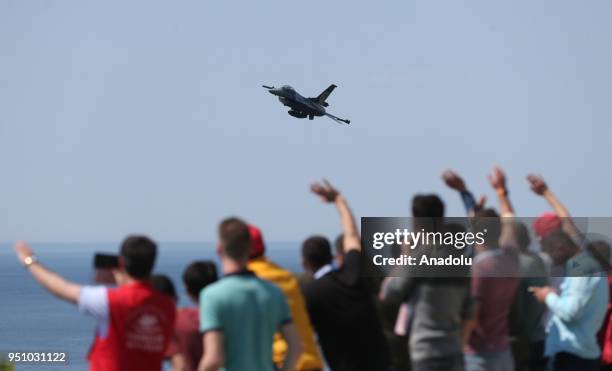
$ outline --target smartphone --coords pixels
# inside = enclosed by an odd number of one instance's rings
[[[113,269],[118,267],[118,256],[110,254],[96,253],[94,257],[93,266],[94,264],[94,274],[93,279],[96,284],[99,284],[111,286],[116,285],[115,278],[113,273]]]
[[[96,253],[94,257],[94,262],[93,264],[95,269],[106,269],[117,268],[119,265],[119,260],[117,255],[108,254],[102,253]]]

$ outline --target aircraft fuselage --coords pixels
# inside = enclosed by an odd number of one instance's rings
[[[276,88],[272,86],[262,85],[262,87],[268,90],[268,92],[278,97],[279,101],[285,106],[290,107],[288,114],[297,118],[308,118],[310,121],[319,116],[326,116],[338,123],[350,124],[350,120],[341,118],[327,112],[325,108],[329,105],[326,100],[336,87],[335,83],[331,85],[318,95],[317,97],[307,98],[294,91],[296,90],[287,84],[279,88]]]
[[[285,87],[270,89],[269,92],[274,95],[278,96],[279,101],[284,105],[290,107],[291,109],[290,113],[295,117],[302,118],[316,116],[323,116],[326,112],[325,108],[321,105],[314,102],[310,99],[302,96],[291,88]]]

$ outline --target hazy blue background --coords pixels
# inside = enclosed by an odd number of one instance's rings
[[[50,371],[87,370],[86,355],[93,341],[95,321],[92,317],[80,315],[74,306],[55,298],[43,289],[15,260],[8,244],[0,243],[0,353],[24,351],[61,351],[68,352],[68,364],[40,365],[42,364],[20,365],[15,369],[20,371],[52,370]],[[67,278],[82,283],[92,283],[93,273],[91,266],[93,254],[97,251],[116,251],[116,246],[112,243],[45,243],[34,245],[38,255],[51,268],[58,271]],[[214,243],[160,243],[159,258],[155,268],[156,272],[165,274],[172,278],[180,298],[179,305],[186,306],[191,304],[187,296],[181,278],[184,268],[195,259],[215,259]],[[295,255],[299,243],[281,243],[269,243],[266,252],[269,257],[282,266],[295,272],[301,272],[300,261]]]
[[[335,211],[322,205],[306,191],[310,181],[325,175],[343,189],[359,216],[405,216],[413,192],[438,191],[448,200],[449,214],[462,215],[460,201],[440,182],[439,173],[448,166],[460,169],[476,192],[490,192],[484,175],[494,163],[504,165],[509,174],[512,198],[520,215],[534,215],[544,210],[546,205],[529,193],[523,178],[528,171],[540,171],[577,216],[608,216],[612,215],[610,156],[612,105],[612,1],[366,1],[0,1],[0,242],[24,238],[40,241],[116,241],[129,232],[146,232],[163,241],[212,240],[218,219],[236,213],[261,226],[268,240],[299,240],[315,231],[334,235],[338,228]],[[284,107],[260,87],[262,83],[278,85],[289,83],[305,95],[315,95],[332,83],[340,86],[329,99],[331,112],[352,119],[351,126],[341,126],[328,119],[300,120],[288,116]]]

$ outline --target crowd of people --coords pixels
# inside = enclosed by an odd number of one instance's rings
[[[301,245],[302,273],[290,272],[272,261],[266,254],[266,246],[260,229],[238,218],[228,218],[219,223],[217,250],[222,274],[218,275],[215,262],[196,260],[186,267],[181,277],[192,306],[177,308],[177,291],[171,279],[154,271],[158,246],[147,236],[128,236],[120,246],[118,265],[109,269],[112,285],[78,285],[43,266],[26,242],[18,242],[15,247],[18,259],[44,288],[97,320],[94,340],[88,358],[91,370],[161,371],[163,362],[169,362],[173,370],[271,371],[275,370],[322,371],[402,371],[406,370],[479,371],[595,370],[612,368],[612,326],[609,298],[612,280],[608,279],[610,247],[605,241],[588,241],[575,225],[569,213],[540,176],[530,175],[526,178],[533,192],[547,201],[553,210],[535,219],[531,227],[519,222],[510,199],[504,172],[496,167],[488,178],[500,204],[498,209],[487,206],[484,198],[476,200],[461,177],[454,171],[443,172],[443,182],[458,192],[472,223],[488,230],[485,242],[472,247],[473,263],[466,277],[447,277],[434,271],[427,277],[394,274],[380,279],[363,274],[360,233],[349,205],[341,193],[326,181],[311,185],[311,191],[325,202],[335,205],[340,217],[341,233],[333,245],[326,237],[317,235],[307,238]],[[445,204],[436,194],[414,195],[411,212],[414,221],[426,218],[444,221]],[[445,228],[463,228],[449,223]]]

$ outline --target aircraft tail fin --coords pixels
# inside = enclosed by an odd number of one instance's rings
[[[317,96],[316,101],[320,104],[327,106],[326,101],[325,103],[326,100],[332,92],[337,86],[335,84],[331,84],[330,86]]]

